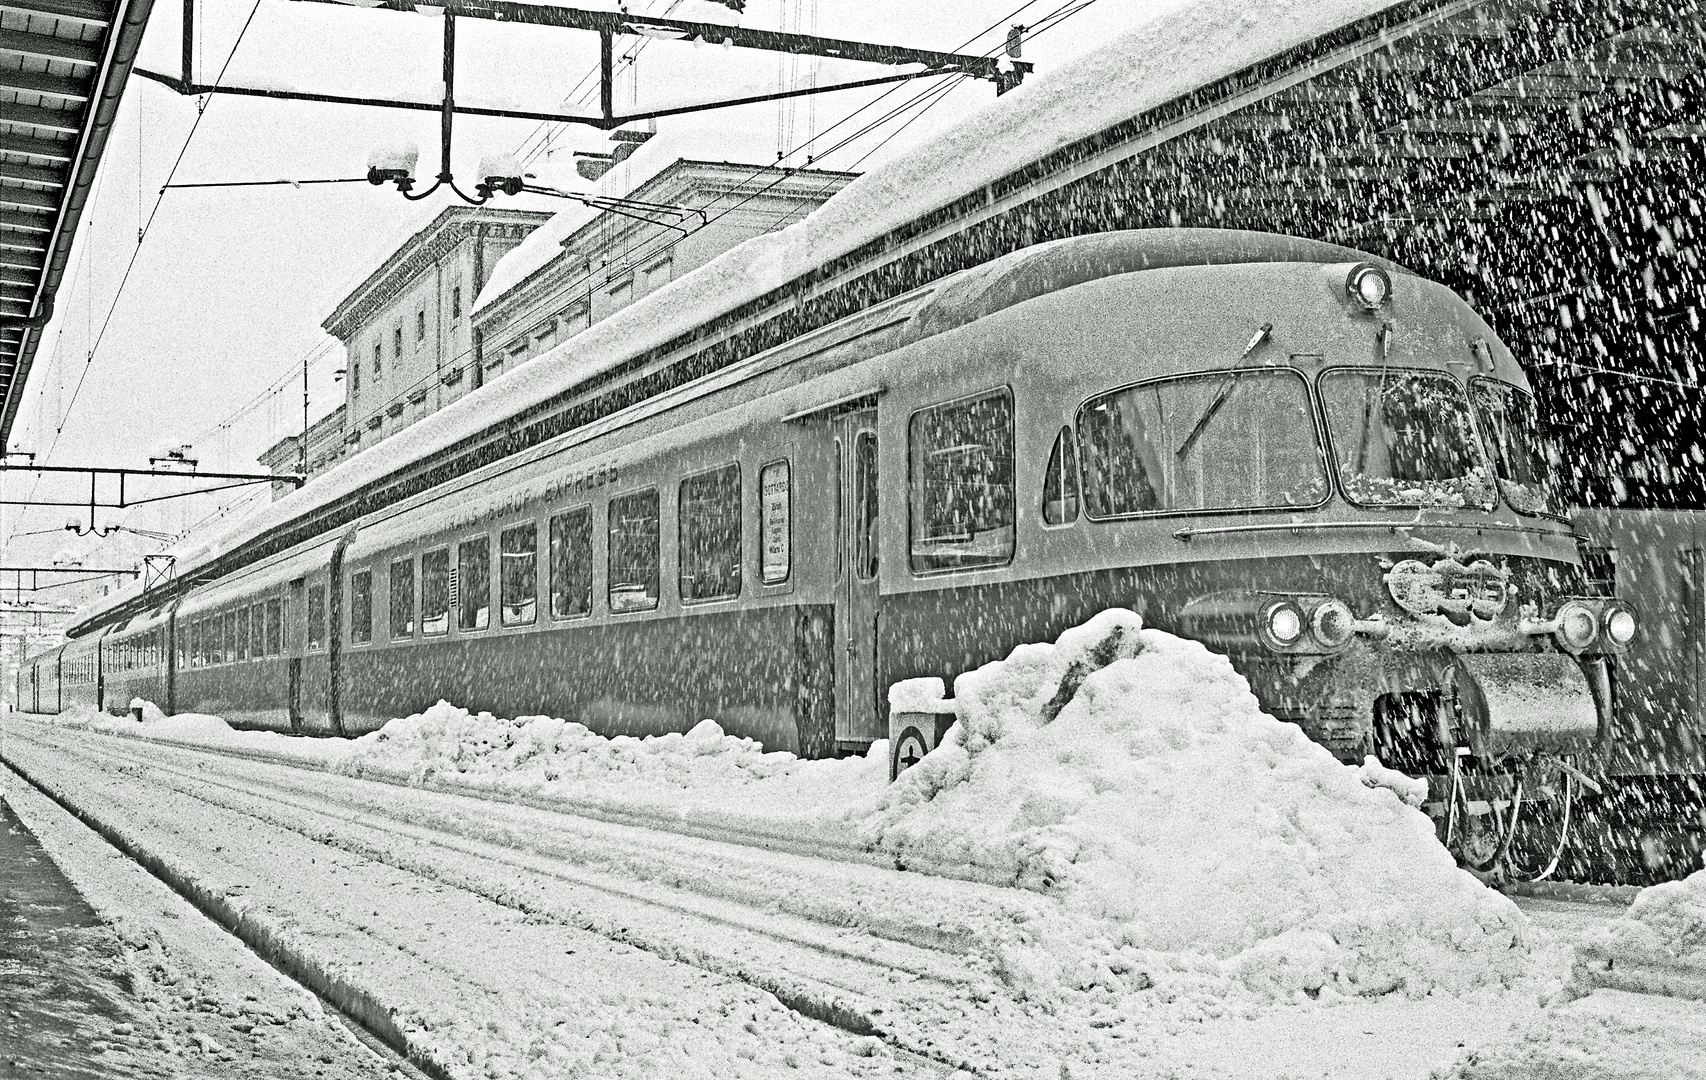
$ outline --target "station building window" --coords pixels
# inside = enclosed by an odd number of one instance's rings
[[[610,500],[609,504],[607,602],[610,610],[617,613],[650,610],[658,606],[660,591],[660,533],[658,493],[654,488]]]
[[[761,546],[760,567],[761,581],[768,585],[783,583],[789,577],[791,557],[791,488],[790,465],[786,459],[764,465],[759,476]]]
[[[413,557],[391,562],[389,569],[389,632],[392,639],[406,639],[413,637],[415,621],[415,569]]]
[[[1004,564],[1011,559],[1015,544],[1013,422],[1011,393],[1004,388],[979,396],[923,410],[913,414],[909,427],[910,560],[914,573]]]
[[[1047,466],[1043,488],[1043,516],[1045,524],[1054,525],[1068,524],[1078,519],[1079,501],[1077,455],[1071,428],[1063,428],[1056,441]]]
[[[592,579],[592,512],[590,506],[552,516],[549,523],[549,545],[551,614],[555,619],[587,615],[591,609]]]
[[[283,652],[283,604],[281,599],[273,598],[266,601],[266,649],[269,656],[280,656]]]
[[[307,588],[307,610],[306,614],[307,646],[309,650],[317,650],[323,647],[325,642],[326,610],[325,589],[323,585],[312,585]]]
[[[400,324],[394,328],[393,335],[393,357],[400,361],[403,356],[403,330]]]
[[[374,372],[376,376],[381,372],[382,364],[382,343],[376,339],[373,347],[372,366]]]
[[[424,342],[426,335],[426,315],[424,309],[417,311],[416,326],[416,338],[417,342]]]
[[[500,561],[501,625],[506,626],[528,625],[535,622],[537,605],[537,529],[534,523],[528,522],[503,531],[500,536]]]
[[[680,598],[686,603],[739,596],[741,581],[740,473],[738,464],[731,465],[684,479],[680,484],[678,507],[679,574]]]
[[[370,642],[372,637],[372,574],[368,569],[352,573],[350,580],[350,636],[352,644],[365,644]]]
[[[486,629],[490,624],[491,589],[490,584],[490,545],[488,537],[483,536],[461,543],[458,547],[458,630],[473,631]]]
[[[428,636],[447,633],[449,622],[450,591],[449,578],[449,551],[445,547],[423,553],[421,560],[421,631]]]
[[[460,285],[452,287],[451,298],[451,318],[454,320],[461,318],[462,302],[462,289]]]

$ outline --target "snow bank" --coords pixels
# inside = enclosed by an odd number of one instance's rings
[[[747,241],[374,447],[353,456],[296,492],[198,542],[172,549],[180,573],[381,478],[408,463],[464,442],[496,422],[704,323],[708,319],[771,292],[882,235],[1024,167],[1049,153],[1279,53],[1391,6],[1397,0],[1270,0],[1233,6],[1221,0],[1185,0],[1051,71],[1040,72],[967,119],[860,177],[800,223]],[[549,238],[567,236],[581,209],[569,208],[564,223],[542,227],[538,240],[511,251],[515,266],[497,265],[493,280],[519,281],[531,271],[526,264],[549,250]],[[137,584],[114,593],[94,610],[107,610],[139,592]],[[489,285],[478,300],[489,303],[495,294]]]
[[[901,776],[862,824],[867,842],[926,866],[965,865],[1062,897],[1060,925],[1041,925],[1006,958],[1012,977],[1045,1000],[1064,986],[1135,989],[1157,979],[1158,953],[1197,955],[1186,967],[1232,975],[1258,994],[1426,992],[1435,987],[1460,989],[1516,974],[1525,921],[1512,903],[1456,867],[1425,815],[1338,762],[1294,726],[1268,717],[1228,660],[1193,642],[1143,628],[1136,614],[1114,609],[1063,635],[1057,643],[1028,645],[955,681],[958,722],[938,748]]]
[[[198,745],[220,745],[230,742],[238,734],[223,718],[209,714],[185,713],[167,716],[152,702],[136,698],[132,704],[133,709],[140,703],[143,718],[139,721],[129,714],[113,716],[84,705],[77,705],[49,719],[54,725],[89,729],[104,733]]]
[[[1541,1020],[1506,1040],[1467,1051],[1453,1069],[1434,1074],[1442,1080],[1560,1080],[1565,1077],[1604,1080],[1706,1080],[1706,1007],[1696,1002],[1613,990],[1598,990],[1589,996],[1547,1011]]]
[[[1660,884],[1642,890],[1624,914],[1579,943],[1569,993],[1579,995],[1601,987],[1706,1001],[1706,870],[1700,870],[1682,880]]]

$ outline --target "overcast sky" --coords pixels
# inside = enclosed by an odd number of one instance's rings
[[[311,414],[319,418],[342,401],[342,348],[319,327],[331,309],[405,238],[452,202],[448,194],[413,203],[365,184],[160,191],[165,182],[357,177],[375,146],[412,138],[430,175],[437,157],[437,117],[424,112],[214,96],[196,126],[197,102],[137,76],[130,82],[11,443],[53,464],[140,466],[168,438],[192,442],[204,469],[255,469],[254,454],[302,427],[302,360],[309,358]],[[319,92],[434,101],[439,77],[442,20],[417,14],[283,0],[202,0],[196,79]],[[825,149],[935,82],[910,82],[872,107],[878,89],[662,119],[647,161],[691,156],[769,164],[783,148],[797,166],[814,150],[822,167],[865,170],[994,99],[991,83],[967,80],[926,109],[910,108],[842,149]],[[1068,0],[749,0],[742,24],[928,48],[982,53],[997,49],[1011,23],[1036,24]],[[458,101],[551,111],[584,94],[596,109],[596,34],[458,19]],[[772,91],[784,80],[805,84],[812,61],[650,40],[619,83],[618,109],[637,97],[641,106]],[[1046,70],[1178,0],[1096,0],[1026,46],[1025,58]],[[63,532],[67,510],[8,509],[0,521],[10,563],[74,552],[87,559],[134,557],[136,537],[113,550]],[[539,123],[458,117],[452,168],[468,190],[480,156],[540,145]],[[180,5],[159,3],[138,66],[175,74],[180,63]],[[205,499],[120,514],[103,510],[99,523],[176,532],[214,509]],[[608,135],[591,127],[571,127],[552,137],[551,171],[567,171],[574,149],[608,151]],[[700,0],[638,0],[632,10],[690,18],[719,10]],[[819,82],[884,73],[868,64],[820,70]],[[504,205],[557,210],[561,201],[525,196]],[[4,489],[14,497],[33,484],[12,473]],[[618,170],[606,183],[640,182]]]

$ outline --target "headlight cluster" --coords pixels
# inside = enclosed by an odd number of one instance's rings
[[[1331,597],[1299,596],[1275,598],[1267,601],[1259,621],[1259,634],[1270,649],[1285,652],[1316,653],[1337,651],[1347,645],[1355,635],[1355,616],[1344,602]]]
[[[1603,652],[1617,650],[1629,645],[1637,634],[1638,621],[1634,611],[1621,601],[1589,598],[1572,598],[1561,605],[1553,622],[1553,634],[1559,646],[1569,653]]]
[[[1253,651],[1299,655],[1326,655],[1347,647],[1358,633],[1358,620],[1346,602],[1323,594],[1259,592],[1236,592],[1207,595],[1188,602],[1180,612],[1179,632],[1225,652],[1246,653]]]

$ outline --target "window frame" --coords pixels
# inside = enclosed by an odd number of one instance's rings
[[[328,620],[327,603],[327,582],[306,584],[305,591],[305,651],[310,652],[324,651],[327,647],[327,624]],[[314,634],[318,624],[318,637]]]
[[[348,616],[349,643],[352,647],[361,646],[369,646],[373,644],[373,613],[374,603],[372,566],[366,566],[359,569],[351,570],[348,577],[349,601],[347,606]],[[360,578],[366,578],[367,594],[366,600],[367,610],[365,637],[357,637],[356,608],[356,590],[355,581]]]
[[[1060,429],[1050,446],[1039,491],[1039,523],[1044,530],[1057,530],[1073,528],[1085,512],[1077,434],[1075,425],[1065,424]],[[1048,491],[1056,453],[1062,451],[1071,454],[1070,469],[1063,463],[1059,474],[1064,485],[1069,480],[1072,487],[1071,514],[1057,523],[1048,520]]]
[[[549,621],[561,622],[590,618],[594,613],[596,590],[596,555],[597,517],[593,504],[587,503],[566,508],[547,516],[545,537],[547,570],[546,581],[546,606]],[[585,511],[587,519],[587,605],[585,611],[559,615],[555,609],[556,585],[556,563],[552,556],[551,541],[554,521]]]
[[[1540,416],[1538,397],[1531,391],[1493,375],[1475,375],[1465,381],[1465,390],[1470,402],[1472,422],[1492,470],[1497,501],[1520,516],[1569,523],[1567,513],[1555,513],[1544,510],[1525,510],[1510,499],[1504,489],[1505,479],[1499,472],[1503,463],[1499,445],[1483,427],[1481,412],[1475,398],[1478,386],[1484,384],[1512,392],[1527,399],[1534,407],[1536,417]],[[1561,497],[1561,479],[1554,469],[1549,478],[1555,486],[1552,495]]]
[[[417,592],[418,598],[416,606],[418,637],[447,637],[455,620],[451,598],[450,582],[452,565],[451,558],[452,546],[446,541],[443,545],[427,548],[420,553],[417,571]],[[426,563],[429,556],[444,554],[445,571],[444,584],[445,607],[443,613],[445,624],[443,630],[427,630],[425,608]]]
[[[606,572],[606,614],[613,616],[642,615],[662,609],[664,575],[663,571],[662,520],[663,504],[659,484],[648,484],[607,498],[605,502]],[[613,508],[616,503],[651,493],[656,505],[656,593],[649,606],[620,610],[611,602],[614,575],[612,563],[615,553],[615,546],[611,541],[611,534],[616,518]]]
[[[416,555],[411,552],[400,558],[393,558],[387,561],[387,640],[397,642],[412,641],[418,636],[420,625],[419,611],[420,607],[418,561]],[[397,601],[397,588],[396,567],[409,566],[409,628],[405,633],[399,634],[396,627]]]
[[[1318,371],[1312,383],[1321,435],[1321,445],[1327,456],[1333,488],[1349,506],[1364,510],[1389,511],[1446,510],[1495,513],[1505,500],[1499,485],[1497,466],[1490,453],[1490,448],[1481,430],[1468,382],[1442,367],[1421,367],[1413,365],[1388,365],[1363,363],[1326,366]],[[1417,374],[1449,380],[1462,393],[1470,431],[1469,444],[1487,470],[1491,485],[1492,505],[1464,503],[1462,507],[1389,502],[1364,502],[1352,498],[1344,485],[1338,466],[1338,457],[1322,384],[1327,376],[1345,374]]]
[[[677,597],[685,607],[736,600],[740,597],[744,583],[744,515],[741,466],[738,458],[682,477],[677,482]],[[735,547],[735,583],[733,592],[713,596],[689,598],[685,588],[687,515],[682,511],[688,483],[727,472],[732,469],[734,473]],[[659,589],[661,595],[661,544],[659,557],[660,571]],[[659,528],[661,542],[661,500]]]
[[[480,531],[456,542],[454,563],[456,587],[453,608],[453,628],[458,635],[482,633],[497,627],[492,617],[493,611],[492,537],[489,531]],[[486,625],[478,626],[478,607],[474,608],[473,621],[475,625],[464,626],[461,615],[470,594],[462,557],[463,549],[483,544],[485,551],[485,575]]]
[[[495,606],[498,617],[496,625],[498,629],[518,630],[537,625],[539,621],[540,596],[539,553],[540,529],[538,519],[529,518],[514,521],[498,529],[497,560],[497,573],[490,575],[495,581],[497,594]],[[532,609],[528,618],[512,622],[508,620],[504,578],[504,538],[512,532],[529,527],[533,530],[532,559],[533,569]]]
[[[904,496],[907,511],[904,538],[907,571],[914,577],[920,578],[959,573],[970,573],[1000,569],[1012,565],[1018,553],[1019,510],[1018,453],[1019,419],[1016,396],[1010,383],[1002,383],[953,398],[928,404],[908,413],[904,428],[905,435],[902,449],[906,464]],[[1013,544],[1004,559],[971,565],[919,569],[916,565],[914,547],[913,425],[921,415],[1004,395],[1008,403],[1011,427],[1009,447],[1012,464],[1012,516]],[[857,438],[855,434],[853,453],[849,455],[849,462],[857,466]],[[849,566],[848,571],[861,581],[870,579],[857,576],[857,568]],[[881,495],[880,473],[877,491]],[[873,541],[873,550],[879,547]]]
[[[1083,398],[1073,412],[1073,428],[1078,461],[1080,514],[1087,521],[1102,523],[1172,517],[1213,516],[1318,510],[1328,505],[1338,491],[1336,470],[1332,461],[1325,418],[1314,382],[1306,371],[1292,364],[1262,364],[1245,367],[1205,368],[1140,380],[1103,389]],[[1098,516],[1090,512],[1086,476],[1082,414],[1091,401],[1144,386],[1222,375],[1283,373],[1295,375],[1303,384],[1310,421],[1316,436],[1316,454],[1326,480],[1324,492],[1317,502],[1246,507],[1164,509]]]

